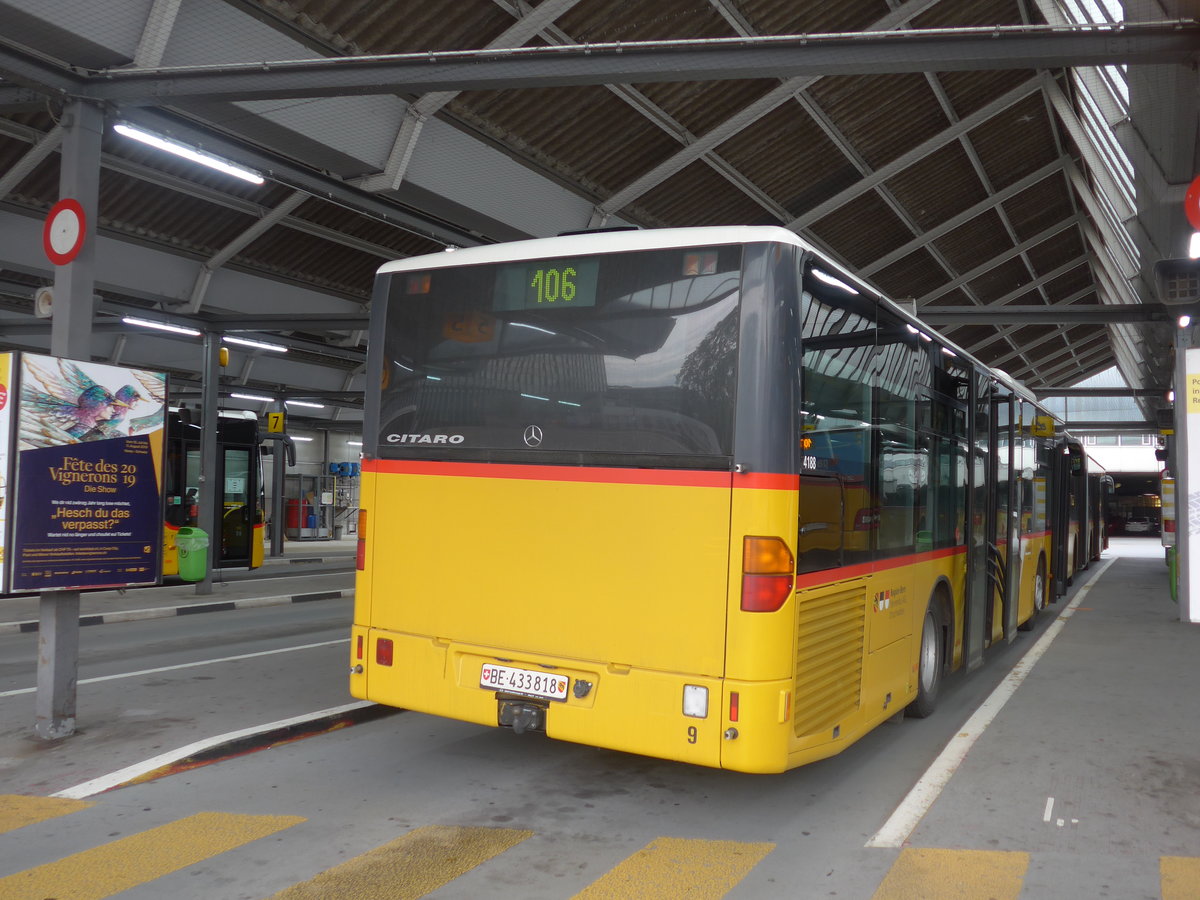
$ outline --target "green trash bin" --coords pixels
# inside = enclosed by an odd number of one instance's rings
[[[180,527],[176,537],[179,575],[184,580],[194,582],[202,581],[206,576],[209,537],[202,529],[191,527]]]

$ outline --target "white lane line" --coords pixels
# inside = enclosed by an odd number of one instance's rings
[[[900,848],[935,801],[967,755],[972,746],[1012,696],[1061,630],[1092,587],[1115,561],[1116,557],[1105,562],[1088,584],[1081,588],[1074,599],[1062,612],[952,739],[917,782],[881,829],[866,843],[865,847]]]
[[[80,618],[88,620],[90,625],[118,623],[179,616],[182,609],[191,614],[212,611],[230,611],[230,605],[235,610],[272,607],[310,601],[313,594],[340,594],[339,599],[349,599],[355,595],[354,587],[333,591],[311,591],[299,594],[277,595],[266,597],[211,601],[198,603],[126,610],[94,614],[85,614]],[[31,633],[22,629],[23,625],[40,623],[36,620],[20,621],[0,622],[0,635]],[[336,599],[330,595],[320,599]],[[320,575],[307,577],[325,577]]]
[[[1051,821],[1053,808],[1055,802],[1053,797],[1048,797],[1045,808],[1043,819],[1043,821],[1047,823]]]
[[[346,638],[315,643],[238,655],[215,659],[203,660],[187,663],[79,680],[77,684],[82,685],[136,677],[190,668],[249,659],[296,651],[349,643],[350,638]],[[0,692],[0,698],[3,698],[37,692],[35,687]]]
[[[249,737],[265,732],[353,711],[375,705],[372,701],[359,701],[262,725],[251,727],[194,742],[179,748],[55,793],[51,797],[74,799],[83,799],[120,786],[130,781],[164,767],[189,758],[201,752],[244,737]]]

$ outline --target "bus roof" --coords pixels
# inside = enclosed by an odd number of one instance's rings
[[[790,230],[779,226],[702,226],[660,229],[633,229],[601,230],[554,237],[484,245],[407,258],[386,263],[377,270],[378,275],[409,271],[489,264],[530,259],[543,259],[581,254],[601,254],[645,250],[755,243],[777,243],[793,245],[815,253],[821,258],[821,264],[869,293],[915,326],[932,332],[929,326],[877,289]],[[1032,391],[1002,370],[990,369],[966,350],[939,334],[938,341],[959,356],[988,371],[1022,399],[1045,409]]]
[[[556,237],[486,245],[409,258],[386,263],[378,270],[378,274],[459,266],[477,265],[527,259],[539,259],[578,254],[602,254],[641,250],[769,242],[790,244],[808,249],[814,249],[793,232],[779,226],[723,226],[663,229],[599,231]]]

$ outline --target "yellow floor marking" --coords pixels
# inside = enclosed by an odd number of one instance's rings
[[[305,821],[303,817],[242,815],[206,812],[136,834],[66,858],[0,879],[0,897],[4,900],[99,900]]]
[[[78,811],[94,804],[90,802],[60,798],[14,795],[0,795],[0,834]]]
[[[522,830],[476,827],[425,826],[319,874],[311,880],[291,886],[276,894],[272,900],[301,900],[309,898],[352,897],[356,900],[416,900],[530,837],[534,832]]]
[[[1194,900],[1200,896],[1200,858],[1180,857],[1161,857],[1160,862],[1160,887],[1162,900]]]
[[[729,841],[693,840],[661,837],[625,860],[575,896],[574,900],[598,900],[676,898],[686,895],[691,900],[719,900],[743,879],[747,873],[776,846],[772,843],[752,843]]]
[[[1030,859],[1029,853],[1015,852],[932,849],[909,849],[903,851],[874,895],[872,900],[1017,900]]]

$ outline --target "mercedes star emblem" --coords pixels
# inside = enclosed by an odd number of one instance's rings
[[[538,447],[543,441],[543,433],[541,428],[535,425],[530,425],[525,429],[523,437],[525,442],[529,447],[534,448]]]

